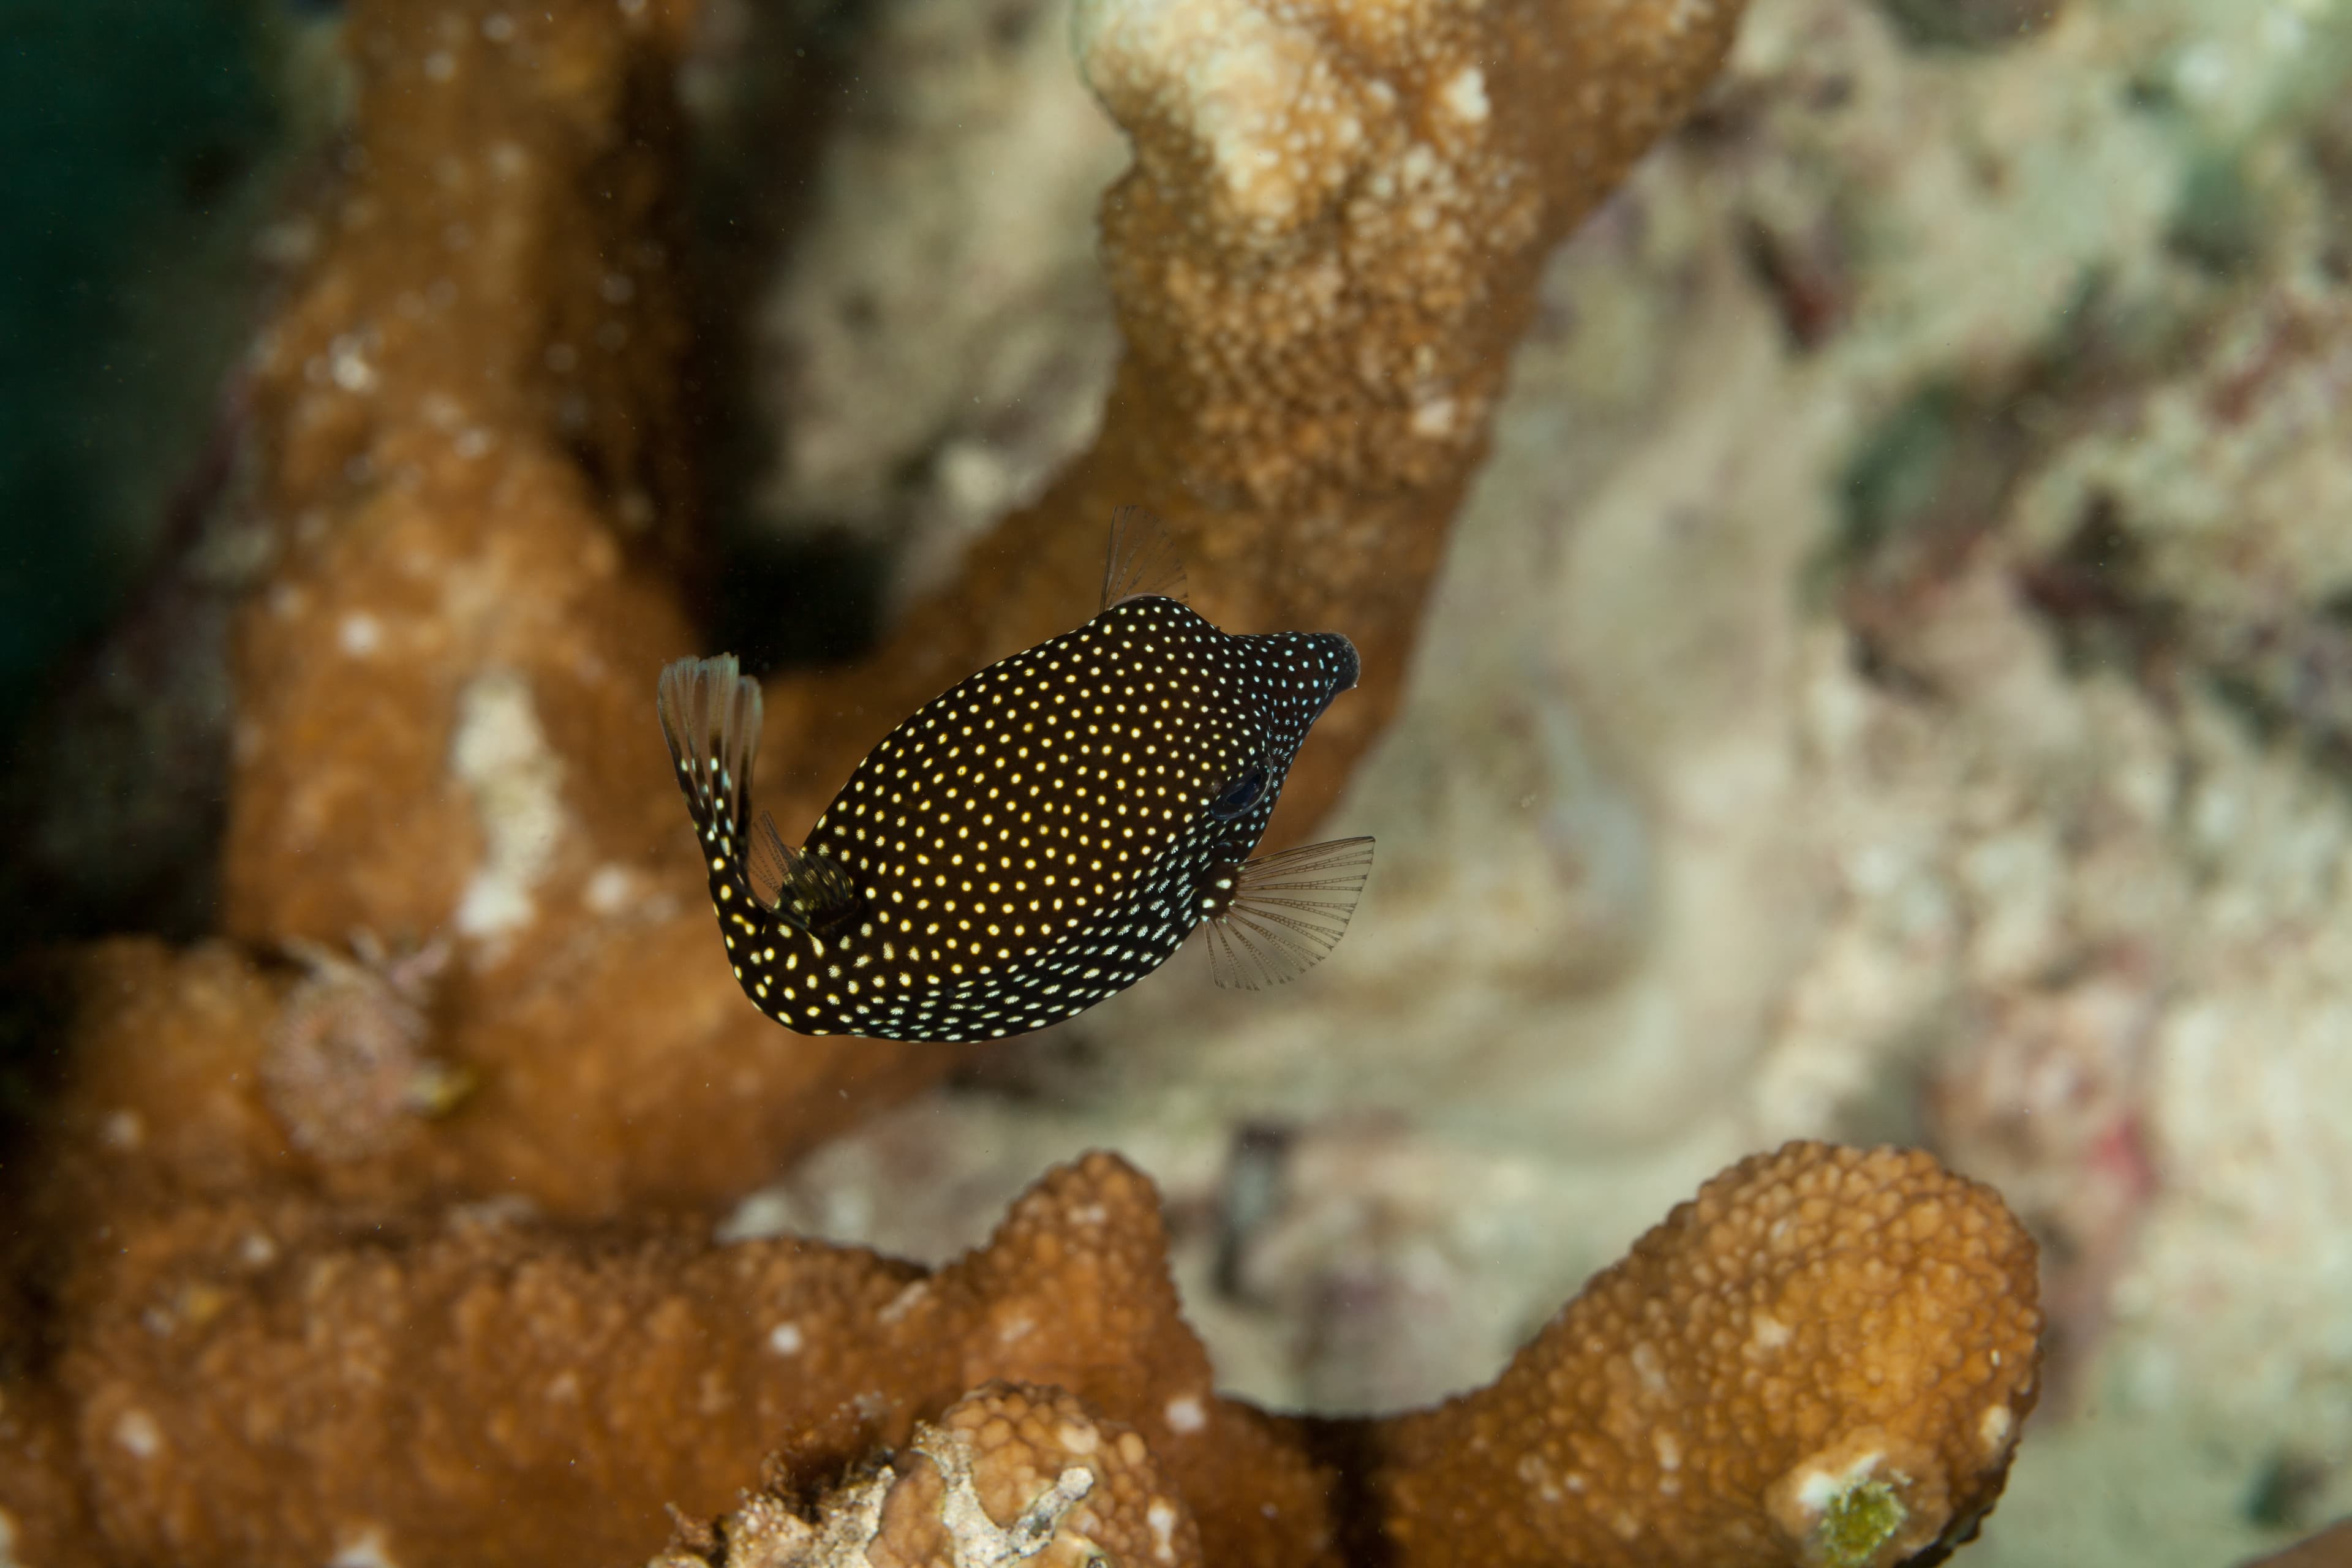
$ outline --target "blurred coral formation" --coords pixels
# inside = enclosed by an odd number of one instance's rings
[[[792,1237],[714,1244],[685,1226],[563,1226],[486,1201],[430,1214],[352,1205],[278,1188],[103,1211],[124,1246],[91,1247],[60,1280],[55,1366],[0,1411],[13,1560],[213,1563],[620,1561],[653,1548],[665,1505],[713,1513],[764,1472],[760,1490],[719,1521],[684,1525],[663,1563],[882,1561],[983,1562],[940,1547],[939,1531],[1027,1531],[1022,1559],[1071,1537],[1069,1560],[1245,1563],[1450,1562],[1885,1564],[1931,1559],[1971,1535],[1998,1493],[2039,1385],[2033,1246],[1996,1194],[1916,1153],[1796,1143],[1717,1177],[1561,1311],[1491,1386],[1425,1412],[1374,1420],[1278,1418],[1217,1394],[1207,1352],[1180,1315],[1156,1191],[1131,1165],[1102,1153],[1049,1173],[1014,1205],[989,1244],[939,1271]]]
[[[895,559],[887,636],[854,662],[773,675],[761,771],[788,831],[915,701],[1087,613],[1110,510],[1140,501],[1171,521],[1212,619],[1345,630],[1367,672],[1293,774],[1277,839],[1329,814],[1394,846],[1342,962],[1244,1007],[1180,968],[1065,1029],[983,1052],[793,1037],[741,1004],[717,948],[650,709],[653,677],[715,600],[704,375],[687,124],[751,137],[741,74],[819,79],[751,0],[355,1],[334,22],[349,115],[271,244],[283,290],[236,374],[192,490],[209,508],[62,714],[111,717],[46,774],[30,887],[64,899],[121,817],[142,834],[141,900],[219,823],[216,930],[81,942],[17,967],[7,1105],[30,1111],[0,1171],[0,1564],[624,1562],[1888,1563],[1940,1560],[2010,1500],[1972,1563],[2232,1562],[2315,1528],[2352,1499],[2347,1133],[2352,653],[2347,644],[2352,15],[2328,0],[2115,0],[888,1],[870,6],[845,76],[867,80],[806,173],[806,244],[745,293],[755,391],[778,427],[744,490],[777,535],[845,534]]]

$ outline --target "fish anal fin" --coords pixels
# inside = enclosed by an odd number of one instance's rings
[[[1240,867],[1229,902],[1205,923],[1213,978],[1221,988],[1255,990],[1292,981],[1329,954],[1345,932],[1357,906],[1373,860],[1374,840],[1368,837],[1318,843],[1252,860]]]
[[[762,724],[762,698],[757,682],[742,675],[734,655],[677,660],[664,668],[657,688],[657,714],[666,742],[698,826],[718,826],[730,834],[740,832],[751,793],[752,765]]]
[[[1181,602],[1186,600],[1186,581],[1181,555],[1166,525],[1153,513],[1139,505],[1119,507],[1113,516],[1101,603],[1103,610],[1135,597],[1163,596]]]

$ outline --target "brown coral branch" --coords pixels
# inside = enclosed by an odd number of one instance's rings
[[[82,1249],[61,1286],[67,1337],[49,1384],[69,1429],[16,1435],[48,1446],[47,1490],[30,1488],[25,1446],[0,1454],[0,1497],[35,1560],[102,1555],[58,1508],[58,1449],[110,1561],[309,1564],[367,1549],[394,1563],[620,1562],[655,1550],[666,1503],[716,1513],[767,1464],[772,1503],[826,1532],[816,1494],[917,1439],[919,1422],[955,1430],[978,1408],[983,1446],[1065,1397],[1078,1402],[1012,1506],[1000,1488],[990,1512],[1004,1527],[1093,1442],[1118,1445],[1120,1468],[1087,1482],[1165,1502],[1171,1554],[1190,1515],[1204,1562],[1333,1564],[1367,1542],[1393,1562],[1886,1564],[1960,1538],[1991,1504],[2034,1393],[2033,1247],[1996,1196],[1919,1155],[1796,1144],[1727,1172],[1599,1279],[1487,1389],[1420,1415],[1343,1423],[1278,1420],[1215,1394],[1205,1352],[1181,1317],[1151,1184],[1103,1153],[1050,1173],[1017,1203],[989,1245],[934,1274],[855,1249],[790,1239],[714,1246],[682,1231],[572,1231],[462,1208],[433,1222],[281,1196],[157,1205]],[[1016,1417],[1000,1388],[954,1411],[967,1392],[1001,1380],[1035,1385]],[[835,1505],[872,1503],[854,1483]]]
[[[2038,1394],[2040,1323],[2035,1246],[1992,1190],[1952,1174],[1923,1152],[1793,1143],[1719,1174],[1570,1304],[1489,1389],[1379,1427],[1377,1482],[1402,1568],[1417,1563],[1747,1565],[1800,1562],[1854,1568],[1922,1560],[1969,1537],[1998,1496],[2024,1420]]]
[[[253,368],[260,502],[280,525],[282,557],[236,628],[236,758],[224,870],[226,931],[263,953],[298,940],[338,949],[361,931],[395,944],[439,937],[455,947],[435,994],[430,1058],[473,1090],[425,1138],[342,1143],[324,1163],[342,1190],[526,1194],[561,1211],[604,1214],[631,1202],[712,1203],[744,1188],[861,1110],[929,1082],[951,1058],[900,1046],[793,1039],[741,1003],[727,973],[650,708],[654,673],[692,642],[674,582],[688,554],[693,507],[679,396],[684,332],[675,223],[680,134],[672,83],[691,6],[681,3],[405,5],[355,4],[345,30],[358,90],[346,184],[320,220],[318,255]],[[115,954],[115,982],[153,988],[158,1014],[209,986],[211,960]],[[259,994],[202,1054],[262,1063],[280,1030]],[[137,1102],[163,1097],[148,1055],[127,1050],[102,1092]],[[89,1033],[103,1037],[110,1012],[101,984]]]
[[[2352,1519],[2342,1521],[2284,1550],[2244,1564],[2242,1568],[2342,1568],[2352,1563]]]
[[[909,614],[898,637],[857,670],[772,687],[765,776],[792,785],[779,819],[805,821],[889,722],[969,670],[1069,626],[1090,611],[1105,521],[1118,504],[1148,504],[1170,521],[1190,560],[1193,603],[1232,631],[1307,628],[1345,632],[1363,654],[1361,688],[1325,717],[1288,779],[1273,847],[1325,812],[1398,702],[1423,600],[1486,436],[1546,252],[1613,187],[1637,155],[1681,118],[1730,43],[1741,0],[1499,0],[1482,5],[1428,0],[1370,8],[1336,0],[1278,6],[1236,0],[1162,8],[1090,0],[1078,10],[1082,68],[1134,146],[1135,164],[1102,204],[1103,247],[1127,349],[1096,445],[1035,504],[1003,521],[950,585]]]
[[[672,221],[678,119],[669,90],[688,5],[405,6],[357,4],[347,25],[359,95],[347,184],[321,221],[318,257],[252,370],[260,503],[280,522],[283,557],[238,624],[236,747],[224,873],[226,931],[252,945],[452,939],[431,1059],[476,1089],[424,1155],[351,1151],[346,1165],[416,1187],[527,1193],[566,1212],[722,1199],[870,1105],[928,1081],[949,1063],[940,1051],[781,1037],[736,998],[704,916],[679,809],[646,717],[650,674],[690,642],[675,591],[693,510],[676,395],[684,338]],[[1136,140],[1136,168],[1105,200],[1105,249],[1131,349],[1097,446],[1052,492],[978,550],[962,575],[861,668],[777,685],[761,766],[787,829],[797,829],[891,722],[982,662],[1072,625],[1090,608],[1104,520],[1123,501],[1157,504],[1187,539],[1202,607],[1231,626],[1345,629],[1366,655],[1367,691],[1329,716],[1286,792],[1294,822],[1319,813],[1395,703],[1417,609],[1484,436],[1542,255],[1684,109],[1728,41],[1738,0],[1519,0],[1477,7],[1420,0],[1377,23],[1336,2],[1265,12],[1239,2],[1150,15],[1097,4],[1084,13],[1084,68]]]

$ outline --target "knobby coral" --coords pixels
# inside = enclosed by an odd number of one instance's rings
[[[716,1246],[681,1229],[570,1228],[463,1207],[436,1217],[368,1215],[292,1194],[157,1205],[80,1252],[61,1280],[65,1331],[53,1381],[13,1394],[0,1426],[0,1491],[24,1560],[215,1563],[619,1562],[654,1549],[667,1503],[713,1513],[767,1468],[763,1488],[716,1523],[683,1528],[665,1563],[851,1562],[877,1535],[911,1561],[939,1561],[938,1534],[1019,1540],[1084,1563],[1079,1536],[1119,1562],[1444,1563],[1882,1564],[1930,1559],[1969,1535],[1996,1498],[2037,1384],[2034,1247],[1996,1195],[1915,1152],[1795,1143],[1720,1174],[1562,1310],[1487,1388],[1402,1417],[1281,1419],[1215,1394],[1205,1351],[1181,1318],[1154,1191],[1145,1177],[1108,1153],[1053,1172],[1020,1200],[987,1246],[937,1271],[791,1237]]]

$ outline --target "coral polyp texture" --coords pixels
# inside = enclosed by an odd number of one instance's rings
[[[1925,1153],[1794,1143],[1720,1174],[1564,1309],[1489,1390],[1379,1426],[1378,1489],[1404,1561],[1738,1565],[1801,1562],[1848,1568],[1921,1560],[1969,1538],[1996,1499],[2039,1382],[2036,1248],[1991,1190],[1954,1176]]]
[[[476,1206],[388,1217],[284,1193],[118,1213],[110,1239],[79,1247],[59,1278],[63,1341],[0,1415],[0,1495],[23,1561],[215,1563],[623,1562],[658,1550],[667,1504],[715,1522],[684,1524],[660,1562],[730,1563],[1005,1561],[1258,1563],[1874,1564],[1929,1560],[1969,1534],[1995,1500],[2037,1387],[2034,1247],[1995,1194],[1914,1152],[1795,1143],[1719,1175],[1561,1311],[1486,1389],[1402,1417],[1279,1418],[1216,1394],[1207,1354],[1180,1314],[1155,1189],[1117,1156],[1096,1154],[1046,1174],[981,1248],[936,1271],[791,1237],[718,1245],[681,1229],[559,1227]]]

